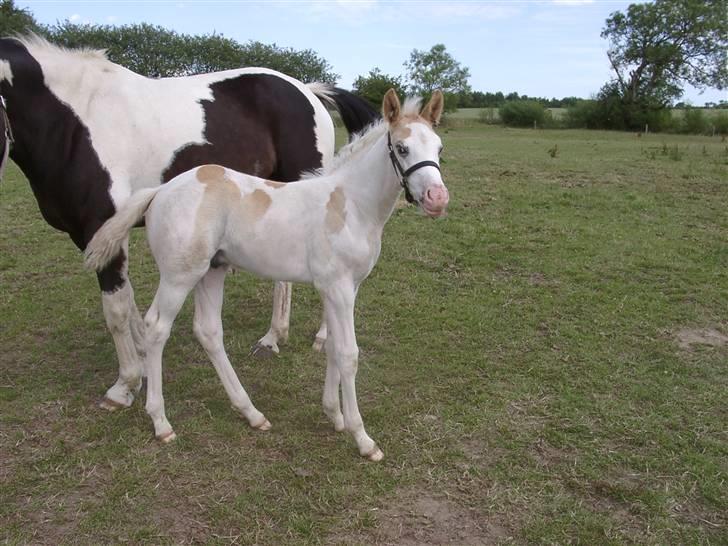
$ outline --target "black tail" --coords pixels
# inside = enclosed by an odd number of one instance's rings
[[[361,131],[373,123],[379,121],[381,117],[380,113],[373,108],[368,101],[350,92],[343,89],[331,86],[319,84],[313,84],[308,86],[320,100],[329,105],[335,107],[338,111],[345,126],[350,136]]]

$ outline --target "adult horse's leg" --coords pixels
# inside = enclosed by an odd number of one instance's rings
[[[255,356],[265,358],[279,353],[278,343],[284,343],[288,340],[291,305],[292,284],[287,282],[276,282],[274,286],[273,299],[273,305],[271,323],[269,330],[251,349],[251,353]]]
[[[225,352],[223,342],[223,329],[221,315],[223,300],[223,290],[226,271],[225,267],[210,269],[195,287],[195,310],[193,328],[195,334],[211,360],[233,406],[237,410],[247,419],[251,427],[261,430],[269,430],[272,426],[262,413],[256,409],[239,380]]]
[[[130,406],[141,386],[143,367],[140,349],[143,345],[141,338],[140,321],[134,300],[133,290],[127,275],[127,244],[126,241],[119,255],[103,270],[97,274],[102,293],[102,305],[107,325],[112,335],[116,349],[119,366],[119,375],[117,381],[106,393],[100,405],[103,409],[112,410]]]
[[[333,284],[322,291],[328,332],[326,346],[327,368],[327,377],[324,393],[324,410],[333,420],[336,428],[338,416],[336,410],[337,401],[334,397],[335,373],[329,371],[333,365],[337,368],[340,376],[343,404],[343,418],[345,429],[353,435],[361,455],[373,461],[380,461],[383,457],[383,453],[366,433],[358,407],[356,396],[355,381],[358,365],[358,351],[354,327],[354,304],[356,296],[356,289],[352,282],[342,281]]]

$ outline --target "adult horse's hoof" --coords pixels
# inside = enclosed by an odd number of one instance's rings
[[[110,412],[128,408],[131,404],[128,405],[118,402],[107,397],[105,397],[98,403],[99,407]]]
[[[373,449],[368,453],[361,456],[365,457],[372,462],[378,462],[384,459],[384,455],[382,450],[375,445]]]
[[[257,342],[251,349],[249,354],[257,358],[264,359],[268,359],[278,355],[279,351],[278,346],[268,346]]]
[[[317,336],[314,341],[313,346],[312,344],[312,349],[317,352],[321,352],[323,351],[325,346],[326,338],[322,338]]]
[[[264,419],[264,420],[261,424],[257,425],[251,425],[251,427],[257,430],[263,431],[267,431],[271,429],[272,427],[271,423],[266,419]]]
[[[174,431],[173,430],[161,435],[156,436],[157,440],[159,440],[161,443],[168,444],[175,440],[177,437]]]

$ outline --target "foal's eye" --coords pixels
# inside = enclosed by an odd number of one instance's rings
[[[398,144],[396,145],[397,151],[400,156],[406,156],[409,152],[408,148],[402,144]]]
[[[441,145],[438,151],[438,155],[441,155],[443,151],[444,147],[442,146]]]

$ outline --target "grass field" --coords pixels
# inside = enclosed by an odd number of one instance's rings
[[[456,111],[446,115],[446,122],[455,127],[465,127],[474,126],[481,123],[481,115],[485,115],[489,122],[499,120],[499,108],[461,108]],[[546,108],[551,114],[553,120],[558,121],[562,120],[567,115],[568,108]],[[711,120],[725,112],[725,110],[717,109],[701,109],[707,120]],[[672,109],[673,119],[682,119],[685,113],[686,109]]]
[[[432,222],[406,206],[396,211],[385,231],[381,261],[360,292],[356,318],[361,356],[357,391],[367,430],[386,453],[379,465],[361,460],[350,437],[333,432],[320,407],[325,358],[309,349],[321,310],[314,291],[306,287],[294,288],[291,340],[276,360],[258,361],[248,356],[249,347],[268,328],[271,286],[239,272],[227,280],[224,316],[228,354],[257,406],[274,423],[271,432],[254,432],[233,412],[211,365],[192,335],[190,301],[178,319],[165,355],[165,401],[179,441],[167,447],[156,442],[142,403],[111,415],[97,408],[96,401],[116,378],[115,353],[103,320],[96,283],[67,238],[44,224],[26,181],[13,166],[0,188],[0,542],[10,543],[417,544],[726,544],[728,535],[728,145],[717,138],[568,131],[516,130],[484,126],[444,131],[443,171],[452,196],[449,217]],[[156,274],[141,231],[133,239],[131,270],[140,307],[148,306],[156,286]]]

